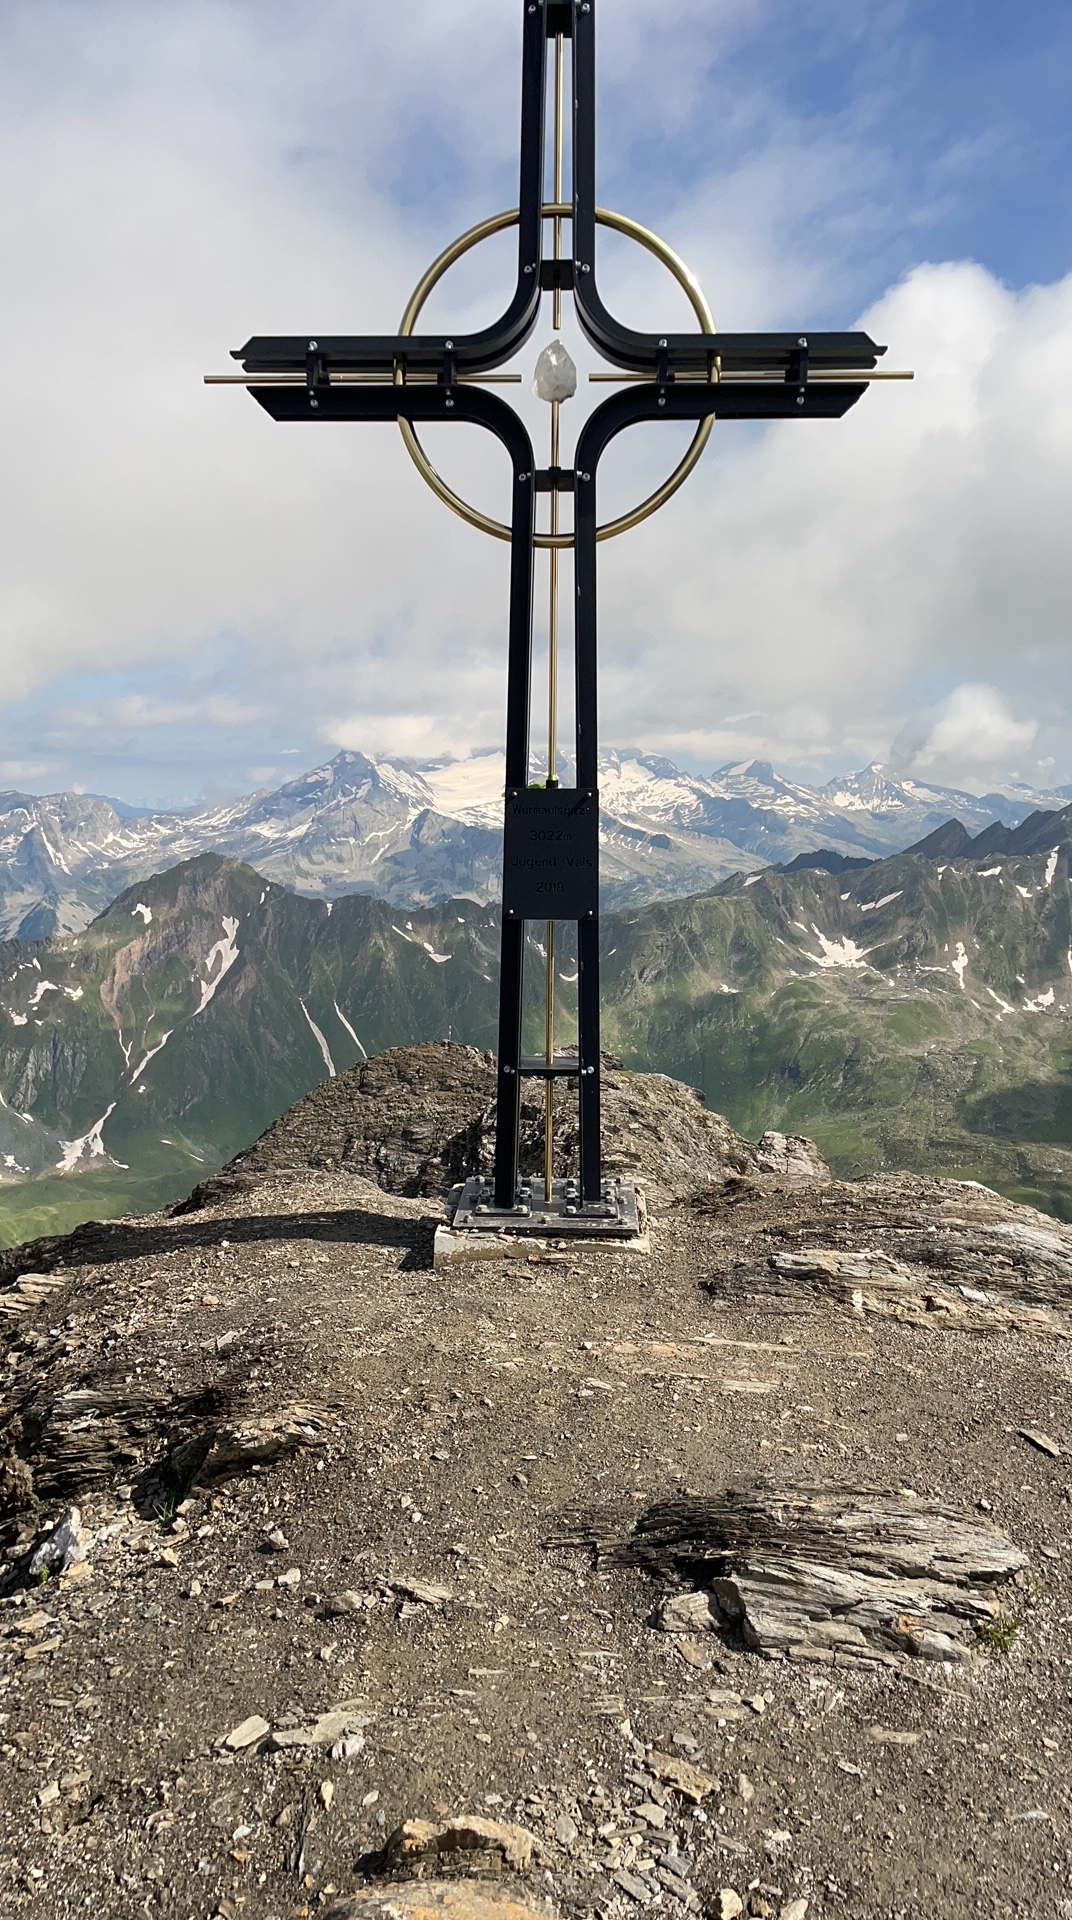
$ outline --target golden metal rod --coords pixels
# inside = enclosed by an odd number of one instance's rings
[[[559,550],[553,546],[549,553],[548,694],[548,786],[557,785],[558,661],[558,614]],[[546,1065],[551,1066],[554,1060],[555,1028],[554,956],[555,946],[555,926],[552,919],[546,923],[545,1036]],[[549,1205],[552,1192],[554,1158],[553,1147],[553,1080],[545,1081],[545,1199]],[[554,400],[551,404],[550,465],[557,468],[560,458],[560,402]],[[554,536],[558,531],[558,493],[553,490],[550,496],[550,531]]]
[[[823,382],[869,382],[885,380],[914,380],[914,370],[883,370],[869,371],[823,369],[808,374],[808,384]],[[718,384],[763,381],[783,383],[785,378],[782,372],[753,371],[722,372]],[[617,384],[640,383],[653,384],[653,375],[646,373],[623,373],[617,374],[593,372],[588,375],[589,383],[613,383]],[[711,384],[706,374],[684,373],[676,377],[676,384]]]
[[[554,154],[554,178],[553,199],[556,206],[563,203],[564,72],[564,35],[558,34],[555,40]],[[556,331],[562,327],[562,302],[561,289],[556,286],[553,292],[553,326]],[[561,259],[562,217],[557,213],[554,218],[554,259]]]
[[[204,384],[231,384],[247,386],[282,385],[305,386],[306,374],[297,372],[277,374],[206,374],[203,379]],[[371,384],[393,384],[393,376],[371,373],[335,372],[328,375],[328,385]],[[456,375],[455,384],[521,384],[523,379],[521,374]],[[407,383],[415,385],[437,385],[437,374],[409,374]]]

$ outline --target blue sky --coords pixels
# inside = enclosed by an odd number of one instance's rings
[[[244,396],[199,386],[248,332],[306,326],[389,329],[426,260],[461,227],[514,199],[519,8],[510,0],[397,0],[397,5],[37,0],[0,6],[0,239],[6,261],[1,558],[5,703],[0,708],[0,781],[41,792],[72,784],[159,806],[271,785],[344,745],[382,752],[462,754],[501,736],[505,557],[425,495],[392,431],[338,428],[334,438],[272,427]],[[770,4],[768,0],[600,0],[600,198],[658,228],[698,270],[722,326],[871,324],[919,375],[913,387],[878,389],[839,428],[717,430],[702,472],[656,522],[603,552],[603,738],[648,746],[698,768],[756,752],[813,779],[880,757],[924,777],[978,787],[1017,776],[1045,785],[1072,780],[1068,655],[1072,213],[1069,119],[1072,12],[1056,5]],[[605,272],[623,313],[642,321],[665,312],[666,286],[621,250],[607,247]],[[458,325],[493,305],[509,261],[490,247],[441,297]],[[503,477],[489,449],[459,439],[434,454],[494,511]],[[665,468],[668,444],[651,432],[623,450],[606,495],[621,502]]]

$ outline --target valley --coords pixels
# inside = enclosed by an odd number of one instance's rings
[[[704,893],[623,908],[603,918],[604,1045],[629,1065],[668,1073],[701,1087],[710,1105],[752,1136],[769,1127],[810,1133],[841,1175],[901,1167],[977,1180],[1072,1218],[1072,923],[1068,808],[976,836],[949,822],[914,850],[858,866],[840,857],[728,877]],[[498,911],[466,897],[408,910],[357,892],[328,903],[292,892],[242,862],[202,853],[128,888],[86,929],[37,942],[6,941],[0,949],[0,1232],[7,1244],[91,1218],[145,1210],[176,1198],[242,1148],[303,1092],[383,1048],[449,1037],[483,1049],[495,1045]],[[558,958],[564,1034],[568,1034],[576,970],[566,946]],[[537,928],[529,930],[533,960],[541,959]]]

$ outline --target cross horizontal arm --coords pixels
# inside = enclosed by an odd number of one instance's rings
[[[249,392],[276,421],[310,420],[315,421],[464,421],[480,425],[494,434],[510,452],[516,474],[532,494],[532,481],[534,462],[531,440],[521,418],[502,400],[479,386],[406,386],[386,382],[381,385],[334,386],[318,389],[311,397],[305,386],[251,386]]]
[[[781,383],[740,381],[726,384],[632,385],[608,399],[593,413],[582,430],[575,456],[578,496],[584,484],[594,485],[596,466],[609,441],[627,427],[642,421],[667,419],[697,421],[713,416],[726,419],[841,418],[868,391],[865,382],[825,382],[800,389]]]
[[[638,334],[610,322],[609,347],[595,336],[592,307],[578,296],[578,308],[586,331],[612,363],[656,377],[708,372],[712,359],[723,373],[776,372],[793,379],[804,350],[809,371],[872,370],[885,349],[863,332],[673,334],[662,336]],[[488,370],[510,357],[531,330],[531,325],[511,344],[502,335],[491,352],[484,336],[317,336],[315,349],[305,336],[255,336],[231,354],[250,373],[308,372],[311,351],[314,358],[313,376],[325,379],[334,373],[363,372],[390,378],[398,364],[410,373],[441,374],[449,360],[459,373]]]

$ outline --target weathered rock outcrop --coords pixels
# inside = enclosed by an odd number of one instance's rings
[[[452,1042],[390,1049],[323,1084],[289,1110],[226,1169],[221,1179],[304,1169],[359,1173],[396,1193],[442,1195],[470,1173],[491,1171],[495,1144],[495,1056]],[[783,1182],[830,1180],[829,1170],[811,1141],[769,1132],[754,1146],[706,1107],[701,1093],[665,1076],[631,1072],[609,1057],[604,1064],[602,1119],[604,1169],[608,1175],[645,1181],[650,1197],[668,1199],[722,1186],[728,1178],[769,1178]],[[565,1174],[578,1171],[576,1099],[561,1091],[556,1098],[556,1167]],[[543,1096],[522,1102],[522,1171],[542,1171]],[[207,1192],[223,1191],[217,1183],[208,1183]]]

